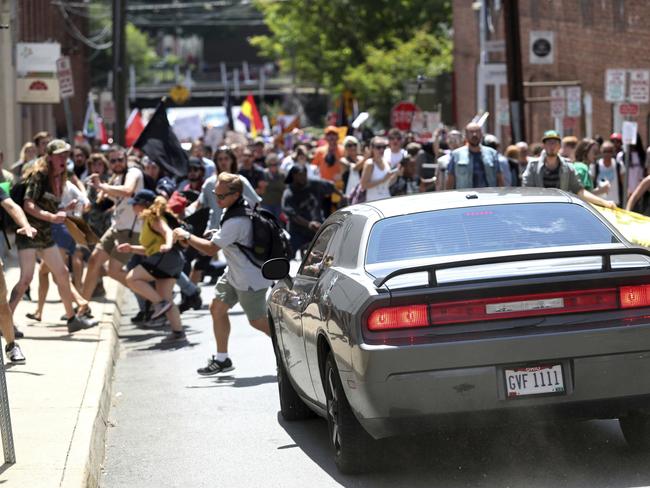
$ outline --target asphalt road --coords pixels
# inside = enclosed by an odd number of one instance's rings
[[[182,348],[164,348],[159,345],[163,332],[124,325],[121,330],[122,354],[117,364],[102,486],[107,488],[130,487],[324,487],[342,486],[351,487],[635,487],[650,486],[650,458],[632,454],[622,438],[616,421],[595,421],[559,426],[526,426],[442,434],[414,439],[402,439],[380,444],[389,461],[372,473],[354,477],[340,475],[334,465],[327,441],[327,426],[322,418],[289,424],[280,418],[274,360],[270,340],[250,327],[240,309],[235,309],[231,316],[233,328],[230,350],[236,370],[216,377],[201,377],[194,372],[215,350],[209,313],[205,310],[183,314],[190,344]],[[204,300],[211,299],[212,287],[204,287]]]

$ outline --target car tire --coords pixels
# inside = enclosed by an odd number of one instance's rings
[[[304,403],[295,390],[292,384],[285,367],[277,345],[277,340],[273,335],[272,340],[276,359],[278,388],[279,394],[281,415],[285,421],[296,421],[303,420],[315,417],[315,413]]]
[[[623,417],[619,418],[619,424],[623,434],[628,444],[633,450],[646,453],[650,452],[650,414],[641,412],[631,412]]]
[[[330,352],[325,362],[325,381],[326,405],[329,439],[330,444],[334,450],[336,466],[343,474],[355,474],[365,471],[371,467],[375,457],[375,441],[363,428],[355,416],[346,397],[332,352]]]

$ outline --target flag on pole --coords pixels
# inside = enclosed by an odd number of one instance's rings
[[[140,149],[152,160],[159,164],[168,173],[172,176],[184,177],[187,175],[188,163],[188,156],[182,148],[178,139],[172,129],[167,118],[165,103],[163,99],[158,105],[154,114],[138,138],[133,145],[133,147]]]
[[[253,97],[250,93],[241,106],[241,110],[238,118],[246,127],[248,132],[250,132],[251,136],[255,137],[263,130],[264,126]]]
[[[134,109],[129,116],[126,123],[125,137],[125,141],[126,147],[130,147],[134,145],[138,138],[145,128],[143,120],[139,109]]]
[[[84,136],[88,139],[93,139],[97,136],[98,132],[98,125],[97,116],[91,94],[89,94],[87,108],[84,120],[83,130],[82,131]]]
[[[102,118],[101,117],[97,117],[98,128],[97,139],[103,144],[108,144],[108,136],[104,122]]]

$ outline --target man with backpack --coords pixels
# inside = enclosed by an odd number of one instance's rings
[[[174,241],[183,241],[204,254],[214,256],[221,249],[229,266],[217,282],[215,289],[215,297],[210,306],[218,353],[210,358],[206,366],[197,370],[200,375],[211,375],[232,370],[233,364],[228,354],[228,342],[230,331],[230,323],[227,311],[239,302],[252,326],[270,336],[270,331],[266,313],[266,291],[273,283],[263,277],[260,269],[261,263],[254,262],[254,255],[258,246],[254,239],[254,221],[251,217],[251,209],[242,197],[243,185],[240,175],[224,172],[218,175],[217,184],[214,191],[219,207],[224,210],[220,228],[214,231],[209,239],[200,238],[181,228],[173,229]]]

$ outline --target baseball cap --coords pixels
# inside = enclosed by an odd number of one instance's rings
[[[327,126],[324,131],[325,135],[330,134],[328,133],[333,133],[337,135],[339,134],[338,129],[336,126],[330,125],[331,126]]]
[[[63,140],[59,139],[54,139],[48,143],[46,147],[46,151],[48,155],[54,155],[61,154],[65,152],[69,152],[71,150],[71,146]]]
[[[622,141],[622,135],[619,133],[615,133],[617,132],[613,133],[612,133],[609,138],[611,140],[617,140]]]
[[[151,205],[154,201],[157,195],[153,191],[146,189],[142,189],[135,193],[133,197],[128,200],[128,203],[132,205],[138,204],[147,205]]]
[[[173,180],[168,177],[164,177],[157,181],[156,188],[156,193],[169,199],[176,189],[176,185],[174,184]]]
[[[203,163],[200,158],[195,157],[191,157],[189,158],[188,167],[194,167],[203,168]]]
[[[560,142],[561,142],[561,138],[558,132],[554,130],[547,130],[549,131],[545,131],[542,138],[542,142],[546,142],[547,140],[554,139]]]

